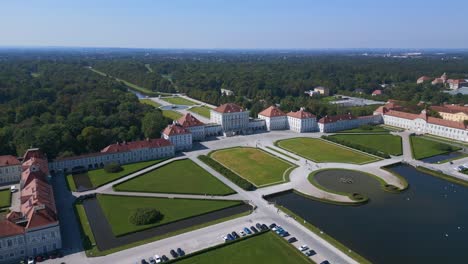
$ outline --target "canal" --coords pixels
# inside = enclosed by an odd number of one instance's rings
[[[291,192],[268,198],[289,209],[374,263],[467,263],[468,255],[468,208],[465,203],[468,199],[468,188],[451,183],[420,172],[408,165],[400,165],[391,169],[408,179],[409,189],[401,193],[391,193],[383,191],[377,181],[363,175],[349,174],[337,171],[331,176],[317,174],[316,182],[331,190],[356,192],[364,194],[370,198],[369,203],[359,206],[342,206],[327,204],[309,199]],[[346,178],[346,183],[340,182],[342,177]]]

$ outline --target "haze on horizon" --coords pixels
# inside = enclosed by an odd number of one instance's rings
[[[463,11],[468,9],[468,1],[454,0],[447,0],[443,2],[432,0],[380,0],[352,0],[291,0],[287,1],[267,0],[248,0],[230,1],[202,0],[193,1],[185,0],[162,1],[140,0],[61,1],[57,0],[30,1],[22,0],[0,2],[2,13],[0,17],[0,46],[55,46],[88,47],[153,48],[236,49],[281,49],[362,48],[468,48],[468,35],[466,29],[467,21]]]

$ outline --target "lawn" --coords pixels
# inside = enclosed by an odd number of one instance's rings
[[[108,173],[103,169],[91,170],[86,173],[92,183],[93,187],[97,187],[108,183],[143,169],[150,166],[155,165],[163,160],[152,160],[148,161],[124,165],[120,166],[124,169],[122,171],[115,173]],[[69,186],[72,191],[76,191],[76,186],[70,183],[68,177],[72,178],[72,174],[67,176],[67,181],[69,181]]]
[[[0,208],[10,207],[11,203],[11,192],[9,188],[0,191]]]
[[[368,134],[364,135],[354,134],[342,134],[338,135],[333,135],[330,137],[340,139],[372,149],[376,151],[380,151],[392,155],[402,155],[402,148],[401,137],[393,135],[387,134]]]
[[[210,117],[210,112],[211,108],[204,106],[200,106],[202,107],[193,107],[188,110],[192,112],[193,112],[209,119]]]
[[[216,151],[211,154],[212,158],[220,163],[224,166],[238,174],[258,187],[271,184],[282,182],[286,181],[285,177],[290,170],[294,165],[258,149],[243,147],[238,147],[236,148],[232,148]]]
[[[163,100],[171,104],[178,105],[185,105],[189,106],[193,105],[197,105],[197,103],[190,100],[186,99],[182,97],[167,97],[165,98],[160,98]]]
[[[114,235],[119,236],[130,233],[162,225],[200,215],[223,209],[242,204],[242,202],[238,201],[205,200],[185,199],[156,198],[150,197],[118,196],[119,195],[98,195],[97,197],[109,223],[112,227]],[[160,221],[150,224],[137,226],[129,222],[129,217],[137,208],[153,208],[159,211],[164,216]]]
[[[161,105],[150,99],[140,99],[140,103],[146,104],[152,106],[156,108],[159,108]]]
[[[182,114],[176,111],[170,110],[163,110],[162,112],[164,117],[174,120],[176,120],[183,116]]]
[[[358,152],[340,146],[320,139],[308,138],[294,138],[290,139],[282,140],[276,142],[277,146],[310,160],[317,162],[336,162],[347,163],[362,164],[372,162],[378,160],[377,158]]]
[[[387,129],[380,126],[364,126],[366,127],[361,127],[353,129],[340,131],[335,133],[387,133],[391,132]]]
[[[292,263],[296,264],[311,263],[315,263],[306,257],[298,250],[286,242],[287,241],[272,232],[268,232],[253,237],[249,237],[234,243],[224,244],[217,248],[177,261],[178,264],[193,264],[197,263],[210,264],[216,264],[220,263],[227,264],[235,264],[239,263],[248,264],[255,264],[262,263],[277,264]]]
[[[227,195],[235,193],[234,191],[195,163],[189,159],[175,161],[144,174],[138,177],[114,186],[115,191],[145,192],[162,193],[197,194],[220,195]]]
[[[418,160],[434,156],[451,152],[461,149],[456,147],[446,144],[427,139],[423,137],[419,136],[411,136],[410,139],[412,149],[413,157]]]

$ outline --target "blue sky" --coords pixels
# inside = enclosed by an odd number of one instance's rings
[[[435,1],[431,0],[288,0],[281,1],[271,0],[166,0],[113,0],[0,0],[0,46],[80,46],[103,47],[176,48],[293,48],[297,49],[330,48],[468,48],[468,20],[466,16],[468,1],[456,0]]]

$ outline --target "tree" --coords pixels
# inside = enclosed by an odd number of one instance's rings
[[[141,225],[145,225],[152,224],[158,222],[162,220],[163,216],[159,211],[153,208],[137,208],[129,217],[129,222],[133,224],[138,226]]]
[[[161,111],[157,110],[156,110],[146,114],[142,120],[142,127],[143,133],[146,138],[156,138],[160,137],[160,133],[169,122],[169,120],[162,116],[162,115]]]

